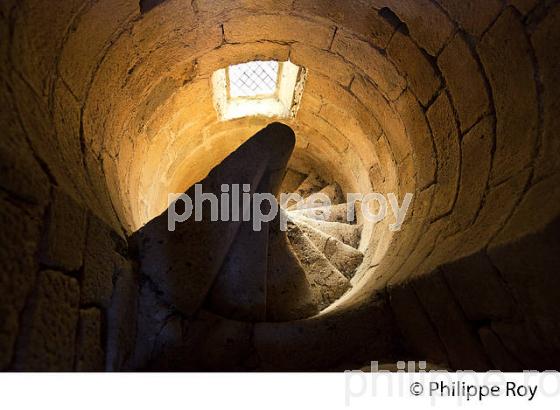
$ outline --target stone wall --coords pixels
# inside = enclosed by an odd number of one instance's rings
[[[109,226],[54,185],[42,204],[28,202],[24,199],[11,198],[3,193],[2,202],[2,256],[6,263],[2,275],[2,293],[1,365],[3,370],[66,371],[97,371],[114,368],[113,364],[106,361],[106,351],[113,350],[126,355],[126,342],[106,332],[111,326],[135,331],[135,314],[130,314],[116,304],[121,298],[119,284],[127,280],[126,291],[136,293],[134,281],[128,278],[132,273],[132,264],[128,258],[126,241]]]

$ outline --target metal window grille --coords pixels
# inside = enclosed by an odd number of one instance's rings
[[[230,97],[253,97],[257,96],[270,95],[275,93],[277,88],[279,65],[277,61],[253,61],[251,62],[230,66],[228,70],[229,80],[229,89]]]

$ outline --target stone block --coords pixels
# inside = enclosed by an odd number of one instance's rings
[[[7,369],[11,362],[15,344],[19,329],[19,322],[18,312],[10,305],[0,300],[0,316],[2,320],[0,324],[0,370],[4,370]]]
[[[396,162],[400,162],[410,154],[411,150],[410,141],[406,134],[405,128],[401,119],[388,101],[375,86],[357,75],[351,85],[351,90],[362,103],[383,126],[383,131],[391,147]]]
[[[329,26],[320,24],[307,20],[291,16],[281,15],[251,15],[242,17],[234,18],[224,23],[224,33],[226,41],[230,43],[240,43],[261,41],[265,40],[283,42],[301,42],[318,48],[327,49],[331,42],[334,29]]]
[[[413,43],[409,37],[398,31],[397,31],[392,38],[387,49],[387,54],[397,67],[405,76],[411,89],[421,103],[426,106],[438,89],[440,88],[441,82],[431,63],[420,49]]]
[[[0,187],[10,193],[42,208],[46,205],[49,199],[50,182],[47,176],[39,164],[26,140],[26,135],[18,116],[14,114],[16,110],[15,103],[6,83],[0,81],[0,104],[3,108],[0,112],[0,126],[3,131],[3,137],[0,142]]]
[[[478,333],[485,350],[493,365],[492,369],[507,372],[520,372],[524,370],[522,364],[509,352],[507,350],[502,343],[499,338],[490,327],[485,326],[479,329]]]
[[[436,272],[417,278],[413,283],[417,296],[434,325],[447,352],[451,368],[459,370],[467,370],[482,371],[487,370],[491,367],[475,330],[464,315],[449,289],[441,273]]]
[[[419,103],[411,92],[405,91],[399,98],[396,103],[396,108],[402,120],[412,147],[412,153],[416,170],[417,185],[419,189],[423,189],[435,181],[436,173],[436,161],[433,146],[432,135],[428,126],[425,115]]]
[[[362,70],[379,88],[390,100],[396,99],[402,92],[406,85],[406,81],[398,72],[393,64],[377,49],[373,47],[368,43],[357,38],[350,33],[344,30],[337,30],[331,49]]]
[[[79,316],[77,341],[76,362],[76,370],[82,372],[103,371],[105,366],[105,358],[103,346],[105,342],[102,340],[103,328],[102,315],[100,310],[96,308],[88,308],[86,309],[80,309]]]
[[[451,211],[454,205],[458,187],[460,166],[460,145],[457,127],[452,108],[446,93],[442,92],[430,107],[427,112],[427,117],[432,131],[437,157],[437,181],[430,215],[432,219],[436,219],[446,214]]]
[[[372,0],[374,6],[380,8],[387,7],[401,19],[406,24],[411,35],[419,46],[423,48],[430,54],[436,56],[451,35],[454,29],[453,24],[442,10],[435,4],[428,0]]]
[[[468,33],[475,36],[480,36],[490,25],[498,15],[502,8],[502,2],[499,0],[472,0],[468,1],[446,0],[437,0],[440,4],[459,25],[464,30]]]
[[[404,339],[403,343],[416,360],[428,360],[438,364],[446,364],[448,360],[446,352],[440,339],[434,327],[419,301],[413,288],[410,283],[400,285],[389,288],[389,295],[390,305],[401,333]]]
[[[446,46],[438,57],[437,63],[443,74],[459,119],[462,132],[471,128],[483,115],[489,111],[490,104],[485,82],[484,76],[469,46],[462,35],[458,32]]]
[[[255,324],[253,342],[262,370],[287,371],[315,370],[316,371],[332,369],[344,362],[384,361],[388,358],[393,357],[400,351],[400,346],[396,343],[398,331],[387,303],[379,297],[366,304],[362,304],[351,309],[327,313],[320,316],[291,322],[265,322]]]
[[[458,194],[448,230],[451,232],[457,232],[464,229],[473,222],[482,200],[486,187],[490,171],[492,142],[493,138],[493,132],[492,119],[487,116],[468,132],[463,138],[461,145],[461,175]]]
[[[126,21],[139,13],[139,1],[127,0],[101,0],[96,2],[74,20],[63,46],[59,66],[60,74],[79,100],[83,101],[89,83],[86,79],[90,78],[103,54],[106,47],[123,27]]]
[[[93,215],[89,215],[88,222],[86,245],[84,257],[84,267],[81,282],[81,305],[94,305],[106,308],[109,306],[113,289],[113,276],[115,269],[115,262],[117,255],[114,251],[115,247],[115,243],[111,235],[112,231],[103,221]]]
[[[316,71],[325,76],[345,86],[349,85],[354,75],[354,71],[351,65],[347,63],[340,57],[330,52],[301,44],[296,43],[291,46],[290,56],[290,60],[295,64],[306,68],[312,72]]]
[[[355,1],[349,2],[345,0],[331,0],[318,2],[315,0],[296,0],[293,7],[295,12],[301,13],[315,17],[319,16],[334,21],[339,26],[350,28],[359,35],[376,46],[381,48],[385,48],[391,37],[395,29],[382,17],[369,1]]]
[[[14,367],[16,370],[33,371],[71,371],[74,367],[76,332],[78,318],[79,286],[77,280],[55,271],[44,271],[39,273],[37,288],[29,304],[25,309],[18,341],[16,356]]]
[[[524,370],[534,371],[537,370],[542,371],[555,369],[559,366],[557,358],[559,352],[551,352],[546,346],[536,331],[534,325],[524,319],[519,321],[502,321],[491,323],[491,329],[501,342],[505,350],[509,353],[522,364]],[[487,346],[490,342],[486,340]]]
[[[533,158],[537,140],[538,109],[534,69],[531,57],[532,51],[522,23],[517,13],[512,8],[507,8],[483,37],[477,48],[483,65],[487,74],[492,88],[496,113],[496,148],[493,161],[491,179],[493,185],[503,181],[530,164]]]
[[[70,22],[86,2],[86,0],[71,0],[61,3],[47,3],[41,0],[32,0],[21,4],[16,10],[13,35],[13,44],[11,48],[11,56],[15,66],[21,71],[30,82],[37,93],[42,96],[46,97],[55,78],[58,50],[67,32]]]
[[[135,345],[137,334],[137,323],[139,283],[138,274],[132,268],[131,262],[119,256],[115,274],[115,280],[114,291],[112,295],[109,308],[107,310],[107,327],[106,360],[105,368],[109,371],[114,371],[129,370],[132,364]]]
[[[481,321],[507,319],[513,317],[515,303],[504,282],[500,275],[492,265],[483,251],[444,265],[441,268],[445,276],[446,281],[466,316],[471,321]]]
[[[76,271],[82,267],[86,233],[86,212],[83,207],[59,189],[54,190],[53,199],[49,207],[46,222],[45,232],[43,236],[39,258],[41,263],[52,268],[57,268],[67,272]]]
[[[30,216],[30,212],[34,212],[34,208],[29,208],[25,206],[16,206],[0,194],[0,226],[10,228],[0,229],[0,260],[4,261],[0,274],[0,294],[3,300],[3,304],[18,312],[22,309],[29,294],[32,289],[38,269],[39,269],[36,256],[40,238],[41,221]]]
[[[531,41],[534,48],[542,84],[544,85],[542,92],[543,124],[541,145],[535,171],[538,178],[560,170],[560,140],[557,136],[560,128],[560,117],[558,113],[560,109],[560,36],[558,28],[560,24],[560,6],[553,7],[535,29],[531,37]]]

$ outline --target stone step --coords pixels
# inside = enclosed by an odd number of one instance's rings
[[[356,223],[356,218],[354,214],[354,220],[348,220],[347,212],[349,204],[345,203],[335,205],[311,208],[289,211],[289,215],[293,215],[295,217],[301,216],[322,221],[332,222],[349,223],[353,224]]]
[[[302,231],[311,241],[324,255],[334,267],[336,267],[346,278],[352,278],[357,268],[361,263],[364,256],[361,252],[337,239],[322,232],[305,223],[300,223],[298,226]]]
[[[296,191],[297,189],[305,179],[307,175],[294,170],[290,168],[286,171],[281,186],[281,193],[290,193]]]
[[[321,310],[327,307],[340,297],[351,287],[348,279],[335,267],[330,262],[296,224],[288,223],[288,236],[296,255],[304,269],[308,280],[310,284],[314,302]]]
[[[294,252],[287,237],[287,233],[280,230],[276,219],[269,227],[267,283],[266,321],[283,321],[299,319],[315,315],[319,310],[313,298],[313,293],[305,272]]]
[[[300,210],[312,208],[323,207],[325,206],[325,203],[329,203],[328,207],[329,206],[340,204],[344,201],[344,197],[341,190],[337,183],[327,185],[317,192],[313,193],[308,196],[302,201],[298,203],[292,203],[287,209],[291,211],[296,210]],[[326,202],[327,199],[330,202]]]
[[[268,239],[269,235],[268,224],[263,224],[261,231],[253,231],[251,222],[243,222],[217,277],[207,299],[207,308],[213,312],[232,319],[252,322],[265,320],[266,314],[266,292]],[[248,248],[252,252],[247,252]]]
[[[354,248],[358,248],[360,240],[362,226],[336,222],[319,221],[314,219],[303,216],[299,216],[291,215],[291,219],[297,224],[304,223],[328,235],[333,237],[346,244]]]
[[[333,183],[326,186],[318,192],[327,196],[330,200],[332,205],[336,205],[345,202],[344,196],[340,187],[337,183]]]
[[[298,187],[294,192],[298,194],[303,198],[307,198],[310,195],[321,190],[326,184],[318,175],[314,173],[310,173],[302,183]]]

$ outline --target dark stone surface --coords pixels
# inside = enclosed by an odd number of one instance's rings
[[[403,338],[403,343],[407,348],[419,360],[424,360],[439,364],[447,364],[448,361],[447,354],[437,333],[431,321],[417,297],[412,286],[405,284],[404,285],[396,286],[389,289],[389,295],[390,305]]]
[[[398,332],[391,310],[381,294],[372,300],[351,309],[341,309],[316,317],[295,321],[276,323],[256,323],[253,339],[261,370],[278,371],[298,371],[329,370],[352,364],[358,365],[376,360],[380,362],[391,361],[403,352],[397,337]]]
[[[434,325],[447,352],[451,368],[455,369],[481,371],[490,369],[491,365],[485,354],[475,329],[467,320],[464,314],[451,293],[441,273],[437,270],[431,274],[419,278],[412,283],[419,299]]]
[[[85,209],[71,198],[59,190],[55,190],[52,201],[49,207],[47,215],[45,231],[43,237],[40,255],[40,262],[45,265],[50,267],[67,271],[75,271],[82,267],[86,233],[86,213]]]
[[[55,271],[44,271],[39,273],[37,287],[32,297],[29,305],[25,309],[18,341],[14,368],[18,370],[37,371],[70,371],[74,369],[76,330],[78,319],[79,288],[77,280]]]
[[[139,287],[137,274],[133,269],[129,260],[119,257],[115,275],[115,284],[110,306],[107,312],[106,370],[111,371],[129,370],[132,364],[133,357],[136,339],[137,325],[137,308]]]
[[[510,318],[514,313],[514,302],[498,272],[492,265],[483,251],[473,255],[445,265],[441,267],[446,280],[455,298],[460,305],[468,320],[474,321],[491,320]]]
[[[76,371],[103,371],[105,367],[105,353],[103,348],[102,333],[102,328],[103,324],[101,311],[96,308],[89,308],[85,309],[81,309],[79,315],[77,343],[76,360]]]
[[[520,372],[524,370],[522,364],[510,353],[506,349],[498,337],[490,327],[481,327],[478,332],[485,351],[493,364],[493,369],[502,371],[513,372]]]
[[[505,246],[501,245],[492,247],[489,251],[493,261],[513,291],[519,307],[526,319],[531,322],[534,327],[535,337],[541,340],[543,351],[541,355],[549,359],[539,364],[539,368],[545,367],[557,369],[560,365],[560,305],[557,298],[560,293],[560,234],[560,217],[548,224],[542,231],[530,234]],[[534,357],[533,353],[526,353]]]
[[[175,231],[168,231],[168,216],[166,211],[148,223],[135,234],[133,239],[137,244],[140,257],[141,271],[150,277],[162,293],[166,302],[176,307],[185,315],[191,315],[200,307],[217,275],[220,268],[240,227],[240,221],[210,221],[210,204],[205,200],[202,212],[202,221],[198,222],[192,217],[182,223],[177,224]],[[270,186],[279,186],[288,159],[292,151],[295,141],[293,131],[287,126],[278,123],[274,123],[259,132],[231,154],[201,182],[203,192],[221,195],[221,184],[251,184],[251,193],[255,191],[263,177],[271,178]],[[194,186],[186,192],[194,202],[195,190]]]
[[[114,251],[115,247],[111,228],[98,218],[90,214],[88,225],[84,267],[81,282],[81,305],[94,305],[106,308],[109,306],[113,289],[113,274],[115,270],[115,265],[119,255]]]

